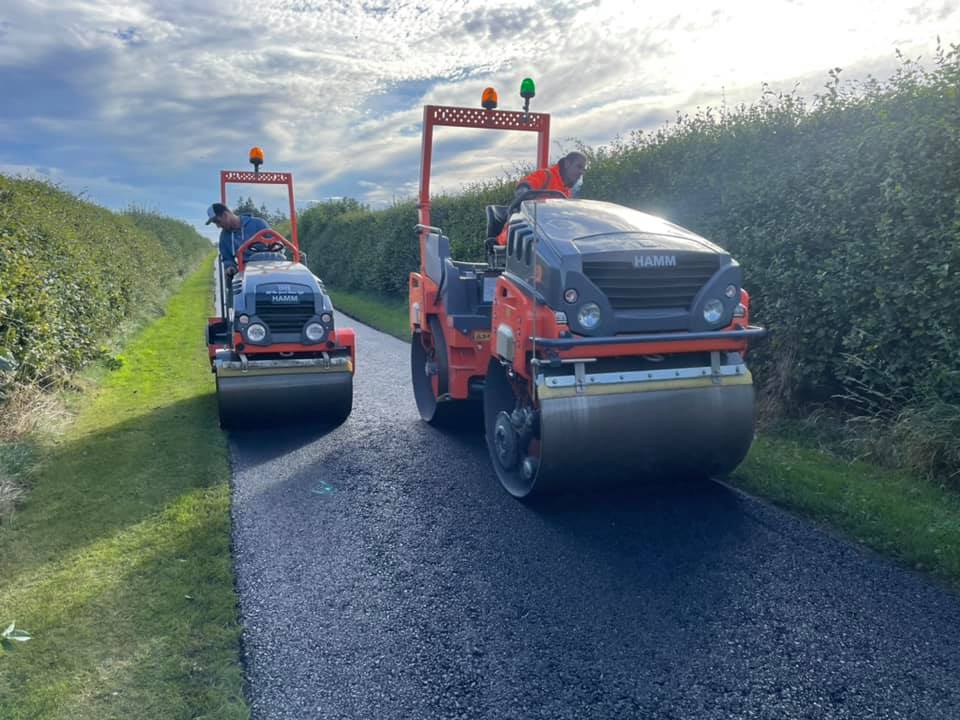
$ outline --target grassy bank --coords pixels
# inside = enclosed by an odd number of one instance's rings
[[[778,430],[764,434],[755,442],[747,459],[730,478],[732,484],[850,537],[913,567],[927,570],[960,586],[960,495],[903,471],[894,471],[864,462],[854,462],[822,449],[814,438],[796,437],[787,425]],[[392,298],[385,301],[365,294],[355,303],[343,302],[344,310],[361,321],[381,328],[391,326],[403,329],[403,334],[392,333],[406,340],[407,311],[405,303]],[[334,292],[334,298],[353,298],[350,293]]]
[[[217,427],[215,401],[200,329],[209,307],[210,262],[189,277],[167,305],[165,315],[137,334],[123,351],[123,366],[105,377],[99,389],[83,402],[75,421],[57,443],[40,448],[40,462],[28,476],[30,491],[11,524],[0,530],[0,625],[14,622],[33,638],[0,658],[0,715],[6,718],[247,718],[248,714],[242,694],[239,639],[229,542],[229,475],[224,437]]]
[[[960,495],[903,471],[888,470],[869,463],[845,460],[802,441],[782,436],[762,436],[757,438],[746,460],[729,479],[733,484],[795,513],[836,530],[912,567],[928,571],[960,587]]]
[[[331,290],[331,298],[337,310],[370,326],[406,341],[410,339],[407,300],[366,293]]]

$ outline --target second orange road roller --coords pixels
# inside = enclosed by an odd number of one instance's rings
[[[284,172],[261,172],[262,150],[253,148],[249,157],[255,171],[221,171],[221,201],[225,206],[227,183],[286,185],[289,196],[291,231],[289,240],[272,229],[261,230],[241,245],[236,251],[237,273],[229,280],[220,268],[218,316],[208,318],[207,341],[211,370],[215,375],[220,424],[225,429],[241,427],[263,428],[266,424],[304,423],[330,425],[342,423],[351,413],[356,352],[355,331],[335,326],[334,308],[321,280],[308,269],[298,243],[292,174]]]
[[[481,414],[490,459],[502,486],[516,498],[532,498],[562,487],[584,488],[610,480],[641,482],[654,477],[709,476],[729,472],[744,459],[754,436],[754,388],[746,361],[749,343],[765,334],[764,329],[750,324],[750,305],[739,264],[721,247],[668,221],[611,203],[563,198],[551,191],[535,191],[516,199],[511,206],[487,206],[487,263],[453,260],[448,237],[430,222],[430,178],[434,127],[446,126],[533,133],[537,138],[537,168],[547,167],[551,117],[543,113],[496,110],[487,89],[483,108],[426,106],[424,110],[419,205],[420,268],[408,277],[412,383],[420,416],[440,427]],[[527,104],[535,89],[528,78],[520,91]],[[494,241],[506,225],[506,246]]]

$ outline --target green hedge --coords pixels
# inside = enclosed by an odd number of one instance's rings
[[[176,282],[213,248],[186,223],[136,209],[118,214],[80,199],[45,182],[0,176],[0,356],[12,357],[16,364],[15,382],[48,382],[77,369],[100,354],[102,344],[136,308]]]
[[[759,352],[768,388],[787,402],[824,400],[837,393],[868,391],[892,398],[921,387],[937,386],[942,396],[960,402],[958,363],[960,320],[960,63],[956,51],[942,57],[932,72],[907,62],[887,82],[872,81],[846,87],[833,74],[824,93],[809,106],[794,95],[766,95],[759,103],[718,112],[709,109],[681,118],[667,130],[633,137],[593,156],[589,195],[659,212],[727,247],[743,264],[757,319],[774,330],[768,345]]]
[[[829,399],[839,393],[855,393],[862,400],[897,398],[934,388],[939,398],[960,402],[960,103],[960,61],[956,47],[938,55],[932,71],[906,61],[886,82],[843,83],[831,72],[823,93],[810,103],[795,95],[766,92],[754,105],[702,109],[652,133],[638,131],[600,150],[587,149],[591,161],[584,183],[584,197],[609,200],[666,217],[725,246],[743,264],[755,321],[770,327],[771,336],[754,354],[756,375],[768,393],[788,404]],[[355,206],[340,215],[321,205],[304,213],[305,240],[314,266],[334,287],[398,295],[405,293],[407,273],[417,265],[415,206],[411,201],[377,213]],[[431,221],[451,235],[455,255],[467,260],[482,255],[483,204],[508,199],[512,186],[502,182],[473,187],[460,196],[435,198]]]

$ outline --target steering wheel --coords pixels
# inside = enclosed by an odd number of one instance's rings
[[[513,213],[518,211],[522,202],[529,200],[541,198],[557,198],[568,199],[566,195],[562,192],[557,190],[547,189],[533,190],[531,189],[514,199],[508,208],[507,215],[508,220]]]
[[[237,268],[238,272],[243,272],[246,263],[244,259],[245,251],[255,245],[263,245],[267,247],[267,251],[274,252],[278,252],[286,249],[290,249],[293,255],[293,262],[300,262],[300,253],[298,247],[274,230],[268,228],[259,231],[239,247],[236,254],[237,260]]]

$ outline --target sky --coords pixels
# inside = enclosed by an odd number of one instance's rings
[[[204,3],[194,0],[4,0],[0,5],[0,173],[43,177],[113,210],[135,205],[188,221],[211,239],[215,231],[204,227],[206,205],[219,198],[219,169],[248,169],[247,150],[257,144],[266,152],[264,169],[293,172],[299,206],[346,195],[378,208],[416,195],[423,104],[478,106],[485,86],[498,89],[501,109],[520,109],[519,82],[534,77],[538,90],[530,109],[551,114],[551,161],[581,142],[595,147],[637,129],[651,130],[696,107],[758,100],[763,86],[810,95],[822,89],[831,68],[840,67],[842,78],[887,77],[897,64],[896,51],[930,64],[939,37],[945,46],[960,42],[960,0],[724,0],[637,3],[612,0],[412,0],[235,0]],[[435,135],[432,190],[454,192],[474,180],[503,177],[519,164],[534,162],[535,136],[440,128]],[[238,193],[277,209],[287,202],[278,187],[230,185],[231,199]]]

